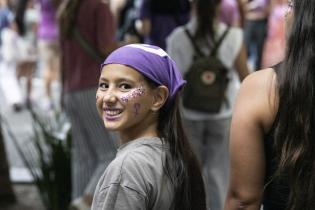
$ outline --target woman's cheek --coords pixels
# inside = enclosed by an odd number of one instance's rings
[[[99,114],[101,115],[102,113],[102,108],[103,106],[101,98],[101,93],[100,95],[97,91],[96,98],[96,106]]]
[[[139,87],[126,94],[123,94],[120,98],[122,102],[127,103],[131,100],[137,99],[138,98],[145,94],[145,88],[142,86]]]

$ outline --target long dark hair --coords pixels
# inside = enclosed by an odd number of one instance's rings
[[[314,209],[315,203],[315,108],[315,39],[315,2],[307,0],[295,0],[294,7],[293,21],[288,39],[286,57],[283,66],[277,74],[279,99],[279,105],[275,123],[275,148],[279,157],[279,165],[277,175],[287,175],[290,191],[288,210],[309,210]]]
[[[175,195],[173,204],[174,210],[190,210],[194,209],[198,210],[202,210],[206,209],[205,194],[204,185],[199,164],[196,157],[193,152],[183,128],[181,116],[179,109],[179,99],[177,95],[176,100],[169,109],[162,108],[159,117],[158,129],[160,137],[169,145],[170,152],[166,154],[164,165],[164,170],[166,174],[170,179],[174,186]]]
[[[208,36],[212,40],[210,41],[214,42],[215,36],[215,29],[214,22],[216,18],[217,9],[221,1],[222,0],[195,0],[196,7],[197,23],[197,28],[195,36],[197,40],[201,40],[206,41]]]
[[[17,25],[18,34],[21,36],[24,36],[26,32],[25,19],[25,14],[28,2],[28,0],[18,0],[16,10],[15,17],[15,21]]]

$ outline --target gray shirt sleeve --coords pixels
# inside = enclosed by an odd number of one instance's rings
[[[100,192],[100,197],[105,198],[104,200],[98,201],[96,206],[93,207],[93,209],[98,210],[146,210],[145,197],[135,190],[127,186],[123,186],[119,184],[111,184],[111,185],[104,189]]]

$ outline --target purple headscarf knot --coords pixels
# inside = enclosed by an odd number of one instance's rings
[[[173,101],[177,94],[177,93],[186,82],[182,77],[175,63],[164,50],[156,46],[144,44],[131,44],[119,48],[112,52],[106,59],[101,66],[102,67],[108,64],[120,64],[129,66],[133,68],[151,80],[160,85],[163,85],[167,87],[169,91],[169,96],[166,102],[167,107]]]

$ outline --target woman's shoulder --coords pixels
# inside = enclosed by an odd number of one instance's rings
[[[178,39],[183,39],[181,38],[186,37],[185,34],[185,27],[187,26],[180,26],[176,27],[166,39],[168,43],[177,43],[177,42],[179,43],[181,42],[178,42]],[[176,39],[177,41],[175,41]]]
[[[229,26],[224,23],[220,22],[219,22],[218,26],[218,30],[219,34],[221,34],[227,29],[229,30],[228,34],[234,36],[242,37],[243,35],[243,29],[239,27],[233,26]]]
[[[253,87],[262,86],[266,86],[270,85],[267,83],[270,82],[272,80],[274,80],[275,72],[273,68],[268,68],[264,69],[253,72],[247,76],[243,82],[242,81],[242,86],[255,86]]]
[[[117,185],[126,186],[137,191],[145,195],[147,190],[151,187],[155,185],[157,177],[163,173],[162,154],[158,146],[159,145],[143,144],[143,145],[124,151],[123,154],[118,154],[114,160],[110,163],[105,172],[102,179],[101,187],[102,189],[107,188],[112,185]]]
[[[115,159],[111,162],[106,170],[107,173],[115,176],[117,175],[121,178],[125,174],[144,173],[148,173],[148,171],[153,171],[158,170],[159,166],[162,165],[163,149],[163,145],[159,143],[153,143],[154,140],[150,141],[146,141],[133,147],[125,149],[121,152],[119,152]]]
[[[260,70],[252,73],[246,77],[242,83],[237,99],[237,103],[240,109],[242,107],[249,112],[248,117],[256,118],[257,122],[261,123],[261,124],[266,132],[270,127],[274,119],[276,113],[277,105],[276,76],[274,69],[270,68]]]

